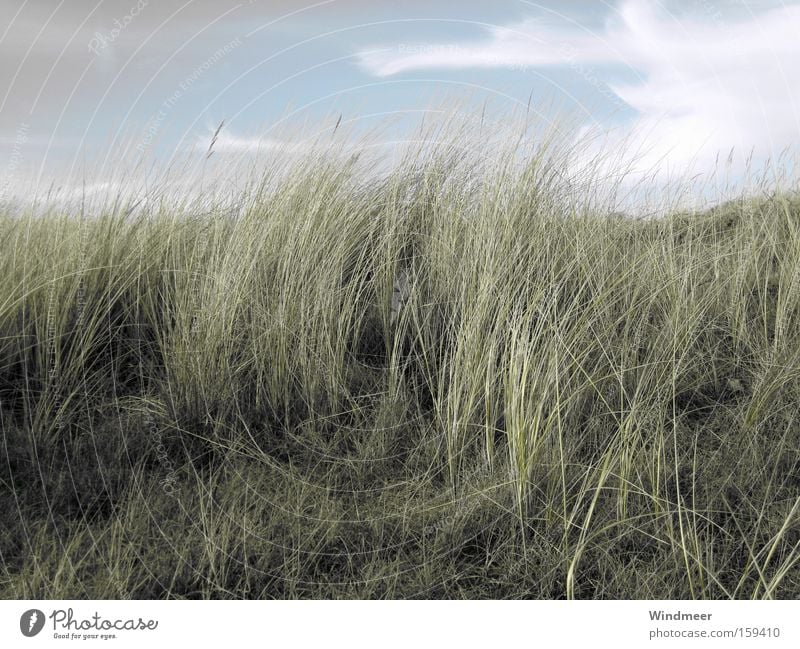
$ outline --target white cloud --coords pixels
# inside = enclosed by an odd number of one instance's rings
[[[566,65],[592,67],[592,75],[607,82],[614,93],[637,113],[625,129],[609,136],[606,145],[625,142],[638,152],[637,165],[644,170],[666,163],[672,170],[692,165],[694,170],[709,172],[720,152],[725,156],[735,148],[742,163],[752,151],[756,159],[772,157],[800,142],[800,4],[788,4],[745,14],[740,11],[731,19],[708,3],[696,3],[694,13],[669,14],[660,3],[638,0],[623,1],[602,27],[593,32],[566,21],[556,24],[533,20],[490,30],[483,41],[446,43],[423,46],[399,46],[360,53],[360,65],[372,75],[383,76],[429,69],[510,68]],[[615,83],[614,70],[633,71],[637,80],[632,83]]]
[[[310,152],[312,146],[303,142],[284,141],[267,137],[256,136],[252,137],[236,135],[221,132],[213,145],[213,151],[242,153],[247,152],[257,153],[271,151],[290,154],[290,153],[299,154]],[[212,137],[204,137],[196,140],[195,149],[201,151],[207,151]]]

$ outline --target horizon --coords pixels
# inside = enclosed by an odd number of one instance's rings
[[[749,173],[768,170],[794,186],[800,125],[800,70],[783,64],[800,53],[794,34],[800,32],[800,2],[656,2],[637,0],[602,3],[465,2],[454,7],[440,1],[395,5],[350,0],[220,3],[135,0],[57,5],[51,12],[46,2],[14,0],[9,24],[0,36],[5,91],[0,107],[0,202],[43,197],[56,186],[68,195],[126,187],[119,174],[141,173],[139,183],[152,183],[155,175],[191,157],[207,182],[228,182],[233,168],[254,169],[265,156],[290,161],[307,152],[303,139],[347,125],[356,141],[367,132],[380,133],[374,147],[390,154],[400,151],[425,120],[436,119],[444,101],[457,107],[458,116],[498,122],[511,113],[532,112],[528,119],[553,128],[566,116],[565,144],[588,142],[586,157],[618,153],[615,164],[628,171],[630,183],[658,191],[680,179],[709,184],[723,171],[731,194],[746,190]],[[191,173],[184,184],[194,189],[199,178]],[[213,139],[213,159],[202,159]]]

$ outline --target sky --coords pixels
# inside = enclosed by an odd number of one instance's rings
[[[488,111],[497,117],[533,104],[536,118],[547,124],[570,115],[571,136],[592,140],[586,151],[625,151],[625,162],[641,174],[713,176],[724,162],[738,170],[778,159],[791,176],[795,168],[789,161],[800,143],[800,2],[761,0],[612,0],[607,1],[449,0],[294,0],[0,0],[0,198],[39,195],[53,187],[106,186],[121,167],[172,164],[194,149],[205,153],[215,134],[213,165],[220,170],[244,152],[289,155],[304,151],[303,143],[341,121],[354,131],[381,127],[387,147],[407,138],[420,118],[455,104],[462,112]]]

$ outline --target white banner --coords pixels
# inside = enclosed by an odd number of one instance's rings
[[[532,648],[565,646],[616,647],[800,647],[800,603],[792,601],[762,602],[665,602],[649,601],[597,602],[584,601],[436,602],[408,601],[375,602],[139,601],[1,601],[0,606],[0,647],[147,647],[232,647],[250,646],[287,647],[321,647],[340,646],[369,649],[424,647]]]

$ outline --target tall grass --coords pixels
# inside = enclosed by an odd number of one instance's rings
[[[492,157],[460,146],[464,133],[420,149],[385,174],[365,176],[357,155],[342,160],[311,156],[244,192],[236,217],[166,201],[143,208],[122,199],[91,218],[64,209],[2,217],[0,227],[0,408],[2,412],[0,591],[7,597],[467,597],[782,598],[800,595],[800,201],[789,191],[742,197],[709,210],[642,219],[616,215],[591,173],[576,180],[563,153],[516,144]]]

